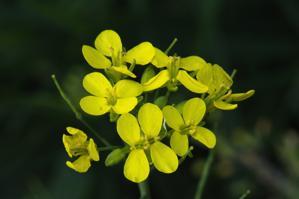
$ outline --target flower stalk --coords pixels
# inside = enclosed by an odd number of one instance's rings
[[[205,187],[210,170],[210,168],[214,158],[214,150],[211,150],[205,163],[204,166],[202,175],[198,183],[195,196],[194,199],[202,199],[202,195]]]
[[[148,181],[146,179],[145,181],[138,183],[138,186],[140,194],[140,199],[150,199],[151,197],[149,187]]]
[[[64,101],[66,102],[69,107],[75,115],[76,119],[78,120],[90,130],[99,140],[100,141],[106,146],[110,146],[111,144],[104,138],[95,130],[88,124],[82,116],[81,114],[75,107],[69,98],[65,93],[61,87],[59,83],[56,78],[55,74],[52,74],[51,77],[56,87]]]

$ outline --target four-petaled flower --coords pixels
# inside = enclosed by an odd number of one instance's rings
[[[163,109],[163,114],[167,124],[170,127],[174,130],[171,136],[170,141],[171,148],[180,156],[184,156],[188,150],[189,146],[188,135],[189,135],[209,148],[214,148],[216,142],[216,138],[213,132],[206,128],[198,125],[202,120],[205,114],[206,110],[205,102],[199,98],[192,98],[185,103],[183,107],[182,114],[175,108],[172,106],[165,106]]]
[[[212,104],[215,107],[222,110],[231,110],[236,109],[238,105],[236,104],[231,104],[231,102],[236,101],[236,102],[245,100],[246,99],[252,96],[255,92],[255,90],[250,90],[244,93],[236,93],[232,94],[231,87],[233,83],[232,79],[219,65],[215,64],[213,65],[209,63],[206,63],[204,67],[199,70],[196,76],[196,78],[208,86],[209,90],[208,91],[209,96],[207,97],[205,101]]]
[[[119,135],[123,141],[127,143],[130,147],[130,152],[125,163],[124,168],[124,173],[125,177],[131,181],[138,183],[144,181],[148,176],[150,171],[149,162],[152,162],[156,169],[164,173],[171,173],[177,170],[178,164],[178,159],[175,153],[171,148],[159,141],[160,139],[159,134],[161,129],[163,118],[163,114],[159,107],[155,105],[150,103],[146,103],[139,109],[138,116],[138,122],[136,117],[129,113],[123,115],[118,119],[117,124],[117,130]]]
[[[102,115],[110,111],[112,111],[118,114],[122,114],[130,112],[137,105],[138,101],[136,96],[139,96],[143,91],[142,86],[138,83],[134,81],[130,80],[121,80],[117,82],[113,87],[108,79],[102,74],[98,72],[94,72],[85,76],[83,80],[83,86],[89,93],[94,96],[89,96],[83,97],[80,101],[80,105],[83,110],[87,113],[91,115]]]
[[[166,67],[166,69],[161,70],[158,74],[143,84],[144,88],[144,91],[150,91],[161,87],[167,83],[168,88],[171,90],[177,90],[177,85],[179,81],[184,87],[185,87],[189,90],[195,93],[204,93],[208,91],[208,87],[192,77],[186,71],[196,71],[202,68],[205,63],[203,59],[197,56],[191,56],[184,58],[168,56],[159,49],[155,48],[156,52],[154,57],[151,63],[158,68],[162,68]]]
[[[73,162],[68,161],[67,160],[66,165],[71,168],[78,172],[82,173],[87,171],[91,165],[90,161],[99,161],[99,154],[97,150],[97,147],[92,138],[91,137],[88,141],[87,136],[83,131],[72,127],[67,127],[66,129],[67,131],[70,135],[63,134],[63,143],[67,152],[67,153],[70,158],[75,157],[79,157]]]
[[[121,40],[119,36],[115,31],[111,30],[103,30],[97,37],[95,41],[95,48],[87,45],[83,45],[82,50],[83,55],[86,60],[88,64],[97,69],[103,69],[107,70],[111,72],[117,72],[134,78],[137,76],[127,68],[126,63],[144,65],[148,64],[152,59],[155,53],[154,48],[150,42],[143,42],[126,52],[123,49]],[[110,57],[111,59],[106,58]]]

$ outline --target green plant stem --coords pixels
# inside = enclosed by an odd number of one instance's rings
[[[173,40],[167,49],[164,51],[166,55],[168,54],[170,50],[171,50],[178,40],[179,39],[175,38]]]
[[[64,101],[66,102],[69,107],[75,115],[76,119],[77,119],[91,131],[105,146],[111,146],[111,144],[105,139],[96,131],[86,122],[80,113],[75,107],[69,98],[62,89],[58,81],[57,80],[55,75],[53,74],[51,77],[55,85]]]
[[[149,186],[147,180],[144,181],[140,183],[138,183],[139,190],[140,194],[140,199],[149,199],[151,198],[150,193]]]
[[[108,151],[113,150],[119,148],[121,148],[121,146],[107,146],[105,147],[98,147],[98,150],[101,151]]]
[[[241,195],[239,199],[244,199],[252,192],[250,190],[246,190],[246,192]]]
[[[233,69],[233,71],[231,75],[230,75],[232,79],[234,78],[237,72],[237,69]]]
[[[205,187],[206,182],[207,180],[211,165],[213,161],[214,157],[214,150],[211,150],[209,154],[207,159],[204,165],[203,172],[201,177],[198,183],[194,199],[201,199],[202,197],[203,191]]]

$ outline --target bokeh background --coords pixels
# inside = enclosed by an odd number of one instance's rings
[[[146,40],[165,50],[175,36],[179,40],[172,52],[177,52],[182,56],[196,54],[213,63],[218,63],[231,73],[234,68],[238,69],[233,91],[246,91],[252,88],[257,89],[254,97],[240,104],[238,110],[222,113],[217,132],[218,140],[216,155],[204,195],[205,199],[220,198],[238,198],[248,189],[252,192],[247,198],[262,199],[299,199],[299,193],[299,50],[298,46],[299,18],[299,2],[295,0],[253,0],[249,1],[229,0],[172,0],[51,0],[46,1],[28,0],[2,0],[0,4],[0,86],[1,90],[0,107],[0,148],[1,152],[0,169],[0,198],[6,199],[22,198],[26,199],[95,198],[107,199],[120,198],[124,199],[139,198],[138,187],[124,178],[122,174],[122,163],[118,166],[107,168],[103,164],[106,154],[102,153],[102,161],[94,164],[89,172],[85,174],[76,173],[65,166],[65,162],[68,158],[64,150],[61,139],[65,127],[70,125],[87,130],[75,118],[73,114],[60,97],[50,77],[54,72],[67,93],[76,104],[85,93],[81,85],[82,76],[94,70],[84,61],[81,51],[82,44],[92,45],[97,34],[104,29],[114,29],[119,33],[125,46],[129,48],[142,41]],[[153,171],[149,180],[153,198],[192,198],[208,151],[199,145],[194,152],[194,158],[184,162],[177,172],[170,176]],[[107,117],[94,118],[84,115],[91,124],[112,142],[119,143],[114,127],[109,124]]]

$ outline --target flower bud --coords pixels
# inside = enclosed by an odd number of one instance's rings
[[[155,76],[155,72],[153,67],[151,66],[150,66],[146,68],[142,75],[141,80],[141,84],[143,84],[149,80],[153,77]]]
[[[159,108],[162,108],[167,104],[168,98],[167,96],[162,96],[158,97],[156,100],[155,98],[154,105],[155,103],[158,107],[159,105]]]
[[[123,159],[124,159],[127,153],[127,148],[119,148],[114,150],[110,153],[109,153],[105,161],[105,166],[109,167],[110,166],[116,165],[118,163]]]

